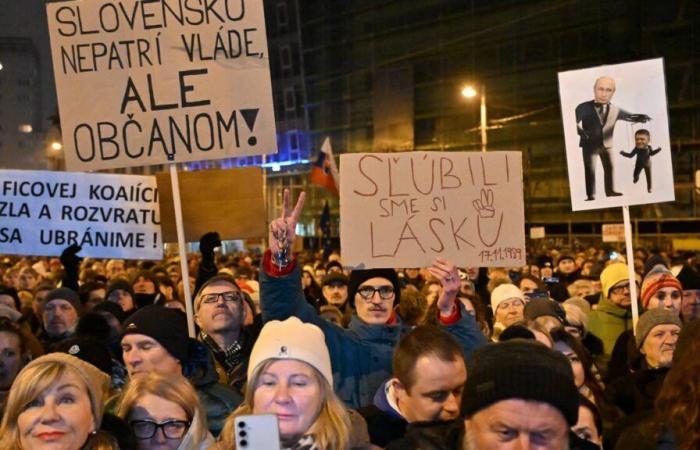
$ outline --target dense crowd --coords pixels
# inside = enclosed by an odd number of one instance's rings
[[[525,268],[460,268],[438,257],[429,268],[345,270],[339,252],[307,251],[290,254],[303,198],[292,212],[289,207],[270,225],[269,248],[264,254],[221,255],[216,250],[221,244],[216,232],[201,237],[198,254],[187,255],[197,337],[189,337],[179,259],[176,255],[159,262],[79,258],[80,247],[68,247],[59,258],[3,256],[0,261],[0,449],[236,449],[236,417],[253,414],[275,414],[278,422],[281,449],[385,449],[700,449],[700,276],[695,253],[672,254],[636,248],[633,264],[641,316],[633,331],[630,286],[626,258],[603,248],[531,248]]]

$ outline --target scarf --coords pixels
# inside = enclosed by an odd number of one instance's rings
[[[312,435],[304,435],[291,447],[284,447],[283,450],[320,450],[316,444]]]
[[[244,360],[243,350],[243,346],[246,335],[241,331],[238,341],[235,342],[226,349],[222,349],[212,338],[202,331],[201,334],[202,340],[212,353],[214,357],[230,376],[238,365]]]

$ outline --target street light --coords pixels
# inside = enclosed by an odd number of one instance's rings
[[[51,143],[51,149],[55,151],[59,151],[62,149],[62,145],[60,142],[56,141],[55,141]]]
[[[480,122],[481,146],[481,151],[485,153],[487,145],[487,122],[486,99],[485,85],[482,84],[478,92],[473,86],[469,85],[463,86],[461,93],[464,98],[472,98],[476,96],[480,93],[481,94],[480,103]]]

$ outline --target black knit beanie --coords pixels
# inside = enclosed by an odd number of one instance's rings
[[[523,316],[531,321],[543,316],[551,316],[557,318],[562,323],[564,323],[566,316],[565,312],[558,302],[548,299],[541,298],[539,299],[531,299],[525,306]]]
[[[570,362],[563,354],[552,350],[539,343],[516,339],[505,342],[488,344],[474,351],[472,361],[468,368],[469,374],[462,399],[462,414],[468,418],[483,409],[502,400],[513,399],[531,400],[550,404],[560,411],[570,426],[576,425],[578,417],[578,392],[576,387]]]
[[[82,305],[80,301],[78,293],[68,288],[64,287],[60,287],[52,290],[48,293],[44,301],[43,306],[54,300],[64,300],[70,303],[75,309],[79,315],[82,311]]]
[[[388,280],[394,287],[395,294],[394,307],[400,302],[400,295],[401,289],[397,272],[392,269],[369,269],[367,270],[353,270],[350,274],[348,285],[348,298],[352,307],[354,308],[354,301],[357,290],[362,283],[372,278],[383,278]]]
[[[128,334],[141,334],[153,338],[184,366],[188,360],[188,344],[189,338],[187,320],[186,316],[182,311],[157,305],[149,305],[138,310],[129,317],[123,324],[123,332],[122,337]]]
[[[680,271],[677,276],[678,281],[681,283],[683,290],[700,290],[700,274],[689,265],[684,265]]]

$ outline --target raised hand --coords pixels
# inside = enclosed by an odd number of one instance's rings
[[[428,270],[434,277],[440,281],[442,288],[436,304],[442,316],[448,316],[453,310],[453,306],[461,285],[457,268],[449,261],[438,257],[433,261],[433,265]]]
[[[280,217],[276,218],[270,223],[269,232],[269,246],[272,253],[273,262],[280,267],[286,266],[289,261],[289,248],[294,242],[296,235],[295,230],[302,211],[305,199],[305,192],[301,192],[298,198],[294,209],[290,211],[290,192],[285,188],[283,196],[283,205]]]

